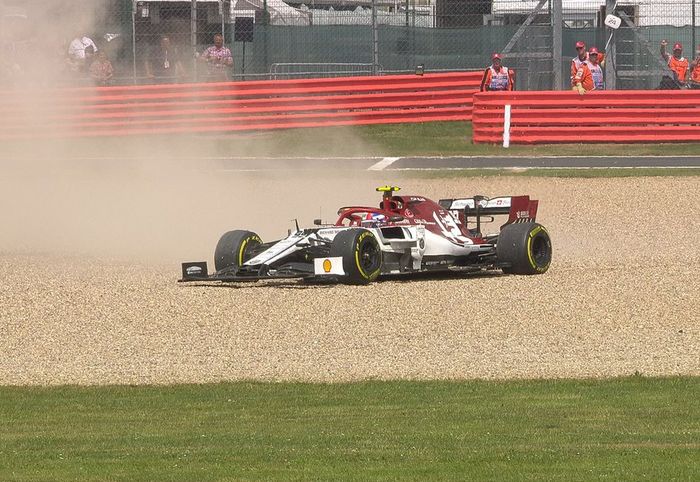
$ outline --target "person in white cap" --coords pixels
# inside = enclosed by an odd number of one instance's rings
[[[492,65],[487,68],[484,72],[480,88],[481,91],[510,91],[514,90],[514,84],[515,76],[513,71],[507,68],[502,65],[502,59],[500,54],[494,53],[492,56]]]
[[[68,60],[72,70],[77,71],[86,71],[91,62],[91,57],[99,50],[92,39],[84,35],[77,35],[70,43],[68,49]]]

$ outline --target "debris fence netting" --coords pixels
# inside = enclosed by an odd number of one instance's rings
[[[0,0],[0,83],[4,85],[88,85],[97,81],[87,65],[80,62],[71,46],[76,39],[90,38],[112,65],[114,73],[103,85],[164,83],[230,79],[241,80],[345,76],[483,69],[490,64],[491,53],[502,52],[505,64],[517,72],[516,88],[523,90],[566,88],[576,40],[608,52],[616,89],[655,89],[665,71],[658,48],[662,40],[683,45],[683,54],[692,61],[697,43],[695,0],[639,0],[635,1],[585,0],[354,0],[163,0],[143,1],[121,0],[68,0],[47,2],[43,0]],[[216,66],[203,52],[214,43],[215,34],[223,35],[224,45],[232,51],[233,65]],[[622,20],[619,29],[605,26],[605,17],[612,12]]]

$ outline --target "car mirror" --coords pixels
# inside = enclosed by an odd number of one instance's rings
[[[322,219],[318,218],[313,220],[313,224],[316,226],[321,226],[322,224]]]

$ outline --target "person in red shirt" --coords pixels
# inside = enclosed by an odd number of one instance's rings
[[[208,81],[223,82],[230,80],[230,75],[233,71],[233,57],[230,49],[224,45],[224,38],[219,32],[213,36],[214,41],[214,45],[209,47],[199,56],[199,60],[207,63],[209,77]]]
[[[668,43],[667,39],[661,41],[660,51],[662,58],[667,62],[670,69],[673,73],[674,81],[678,84],[678,88],[682,88],[686,86],[687,79],[687,75],[689,68],[689,63],[687,59],[682,56],[682,44],[678,43],[674,44],[673,49],[673,55],[669,55],[666,51],[666,47]]]
[[[515,75],[513,71],[507,68],[502,65],[502,59],[500,54],[494,53],[492,56],[492,65],[486,69],[483,75],[480,90],[483,91],[510,91],[514,90]]]

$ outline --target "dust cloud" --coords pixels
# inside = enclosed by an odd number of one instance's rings
[[[268,240],[282,238],[296,219],[306,227],[317,217],[333,222],[338,205],[362,202],[376,203],[373,188],[376,182],[346,170],[336,172],[292,171],[249,173],[223,171],[216,157],[284,157],[301,146],[266,142],[272,139],[258,134],[221,136],[206,135],[78,139],[63,136],[65,127],[51,119],[65,114],[65,104],[80,109],[75,91],[61,87],[83,87],[61,62],[71,38],[97,31],[96,25],[108,24],[94,1],[26,2],[30,23],[12,33],[20,50],[37,56],[20,75],[0,83],[0,130],[15,130],[19,138],[0,140],[0,254],[53,254],[146,260],[150,262],[171,262],[186,259],[209,259],[220,234],[231,229],[252,229]],[[338,129],[332,137],[315,141],[328,144],[330,156],[334,146],[351,146],[359,143],[350,129]],[[290,160],[286,167],[293,168],[298,161]]]
[[[315,218],[322,217],[324,221],[333,222],[339,205],[362,202],[376,204],[374,187],[377,181],[361,174],[324,172],[320,173],[291,171],[247,173],[218,170],[210,164],[203,168],[202,163],[164,160],[141,160],[120,163],[92,161],[17,163],[10,170],[6,164],[0,184],[0,203],[5,206],[0,234],[0,253],[30,254],[38,253],[97,256],[167,262],[189,259],[210,259],[219,236],[230,229],[248,229],[256,232],[267,241],[284,237],[296,218],[301,226],[310,226]]]

